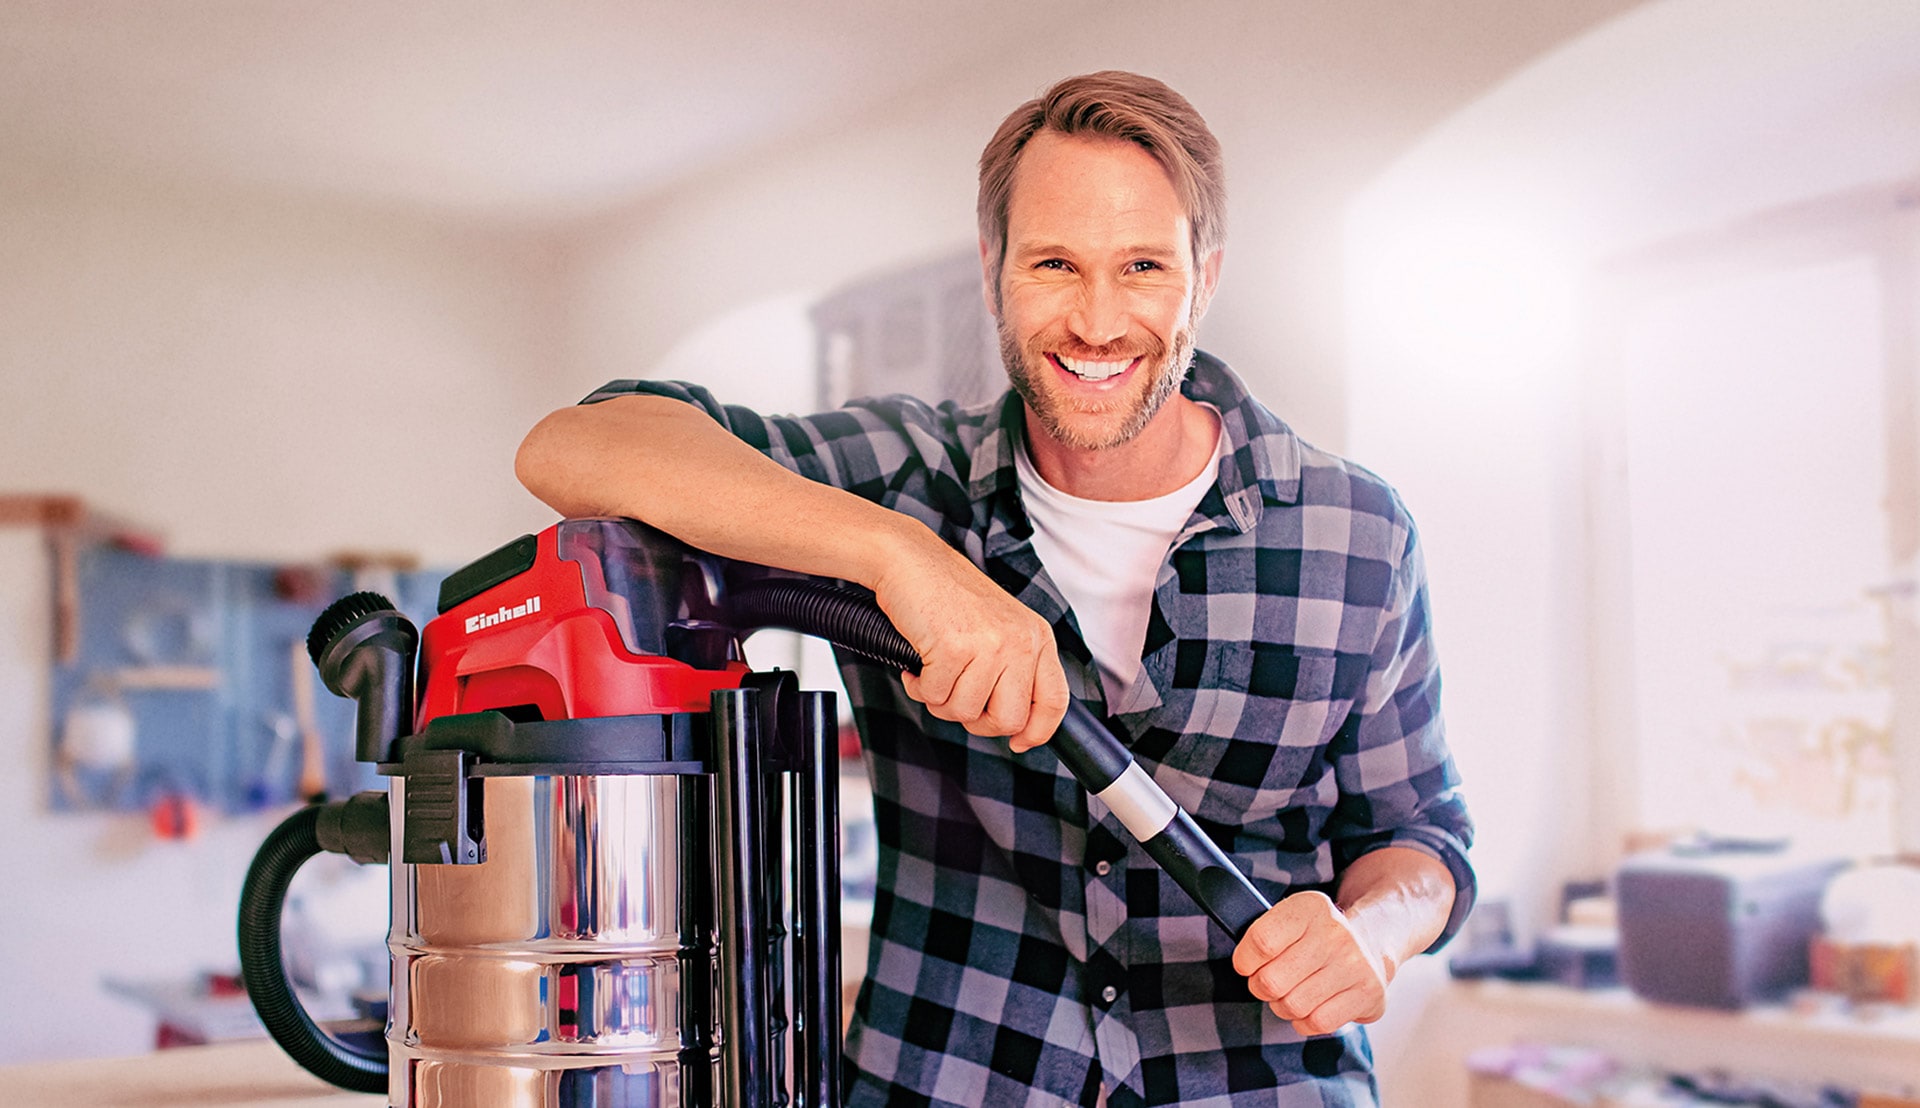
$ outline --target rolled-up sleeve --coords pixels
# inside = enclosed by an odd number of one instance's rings
[[[912,515],[938,528],[943,507],[950,516],[954,490],[964,488],[966,454],[953,448],[955,408],[946,404],[936,407],[907,396],[887,396],[857,400],[835,410],[803,416],[766,416],[739,405],[723,404],[705,387],[675,381],[615,380],[589,394],[581,403],[590,404],[630,395],[660,396],[682,401],[702,410],[729,432],[785,468],[811,480],[834,486],[886,507]],[[963,505],[959,514],[964,521],[968,514]]]
[[[1367,679],[1335,741],[1333,755],[1341,795],[1328,826],[1336,867],[1342,869],[1367,852],[1389,846],[1411,847],[1433,855],[1449,868],[1456,895],[1445,929],[1428,951],[1440,949],[1462,927],[1476,897],[1476,877],[1467,855],[1474,831],[1446,739],[1440,707],[1441,677],[1430,626],[1425,571],[1416,532],[1408,520],[1406,540],[1380,624]]]

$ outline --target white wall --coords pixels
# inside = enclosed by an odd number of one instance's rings
[[[466,561],[548,518],[511,478],[512,447],[537,415],[529,382],[559,347],[548,252],[538,241],[298,200],[165,189],[96,179],[58,178],[0,194],[0,411],[0,492],[71,491],[98,508],[163,533],[176,554],[309,562],[344,548],[410,551],[439,566]],[[50,581],[42,536],[29,529],[0,530],[0,757],[10,769],[0,776],[0,929],[13,953],[0,968],[0,1061],[138,1052],[152,1046],[152,1016],[101,989],[102,977],[186,981],[196,972],[235,965],[233,925],[241,876],[273,817],[209,818],[193,842],[158,842],[141,816],[55,813],[48,810]]]
[[[1674,0],[1634,12],[1541,60],[1433,132],[1362,197],[1351,214],[1352,435],[1356,452],[1395,474],[1424,525],[1448,670],[1448,711],[1458,753],[1484,785],[1475,791],[1486,833],[1480,861],[1493,894],[1546,889],[1578,861],[1606,862],[1614,843],[1593,841],[1584,814],[1566,808],[1563,782],[1587,770],[1588,547],[1609,537],[1588,534],[1582,398],[1597,336],[1587,330],[1584,278],[1600,260],[1686,229],[1710,229],[1752,212],[1920,172],[1920,7],[1862,0],[1819,7]]]
[[[8,491],[74,491],[100,508],[164,532],[176,553],[311,560],[345,547],[412,551],[439,564],[463,562],[544,516],[511,478],[512,447],[536,416],[526,382],[559,354],[551,258],[540,241],[315,202],[61,175],[0,193],[0,402],[10,426],[0,441],[0,485]]]
[[[1035,28],[1017,45],[937,82],[933,90],[849,119],[840,134],[809,136],[577,228],[572,296],[575,356],[551,394],[562,404],[607,379],[645,373],[684,331],[760,297],[818,293],[878,270],[975,247],[973,208],[978,152],[1006,112],[1060,76],[1102,68],[1130,68],[1166,79],[1206,116],[1225,148],[1231,197],[1226,273],[1200,344],[1229,359],[1272,406],[1312,440],[1337,448],[1345,438],[1340,206],[1425,128],[1547,45],[1629,5],[1627,0],[1545,5],[1507,0],[1478,0],[1468,20],[1453,6],[1369,1],[1338,5],[1247,2],[1208,5],[1203,19],[1187,9],[1119,4],[1097,21]],[[722,399],[748,399],[747,390],[721,388]]]

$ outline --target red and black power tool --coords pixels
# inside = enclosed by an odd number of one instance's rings
[[[356,753],[390,779],[389,789],[301,809],[274,831],[256,857],[241,896],[242,977],[269,1032],[304,1067],[338,1086],[387,1093],[390,1105],[833,1107],[839,1103],[840,1010],[837,723],[832,693],[802,692],[790,672],[750,673],[738,644],[748,632],[772,626],[813,634],[879,663],[917,672],[920,659],[865,591],[717,559],[632,520],[579,518],[521,538],[448,576],[424,635],[378,594],[356,593],[335,603],[315,622],[308,647],[329,689],[358,701]],[[279,918],[289,884],[302,862],[324,850],[394,865],[389,940],[392,962],[385,1042],[322,1031],[307,1014],[281,966]],[[1047,749],[1112,811],[1184,888],[1237,939],[1269,904],[1085,708],[1075,704]]]

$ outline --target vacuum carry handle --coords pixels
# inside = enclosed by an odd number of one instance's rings
[[[1073,701],[1048,747],[1088,792],[1102,800],[1142,846],[1193,899],[1237,941],[1271,905],[1246,876],[1138,764],[1117,738],[1081,703]],[[818,636],[880,662],[918,674],[922,660],[868,593],[825,582],[775,579],[736,590],[727,600],[733,619],[741,627],[782,627]]]

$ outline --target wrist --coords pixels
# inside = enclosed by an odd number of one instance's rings
[[[1377,900],[1363,901],[1339,906],[1360,946],[1379,970],[1383,984],[1391,983],[1401,965],[1417,951],[1407,951],[1408,937],[1403,926],[1398,926],[1400,913]]]
[[[1342,876],[1336,901],[1360,940],[1379,961],[1388,980],[1402,964],[1424,952],[1443,930],[1454,898],[1452,877],[1440,861],[1418,849],[1388,846],[1371,852],[1355,860]]]
[[[910,516],[889,511],[860,546],[852,580],[878,593],[888,592],[889,579],[901,574],[921,573],[933,561],[953,553],[928,527]]]

